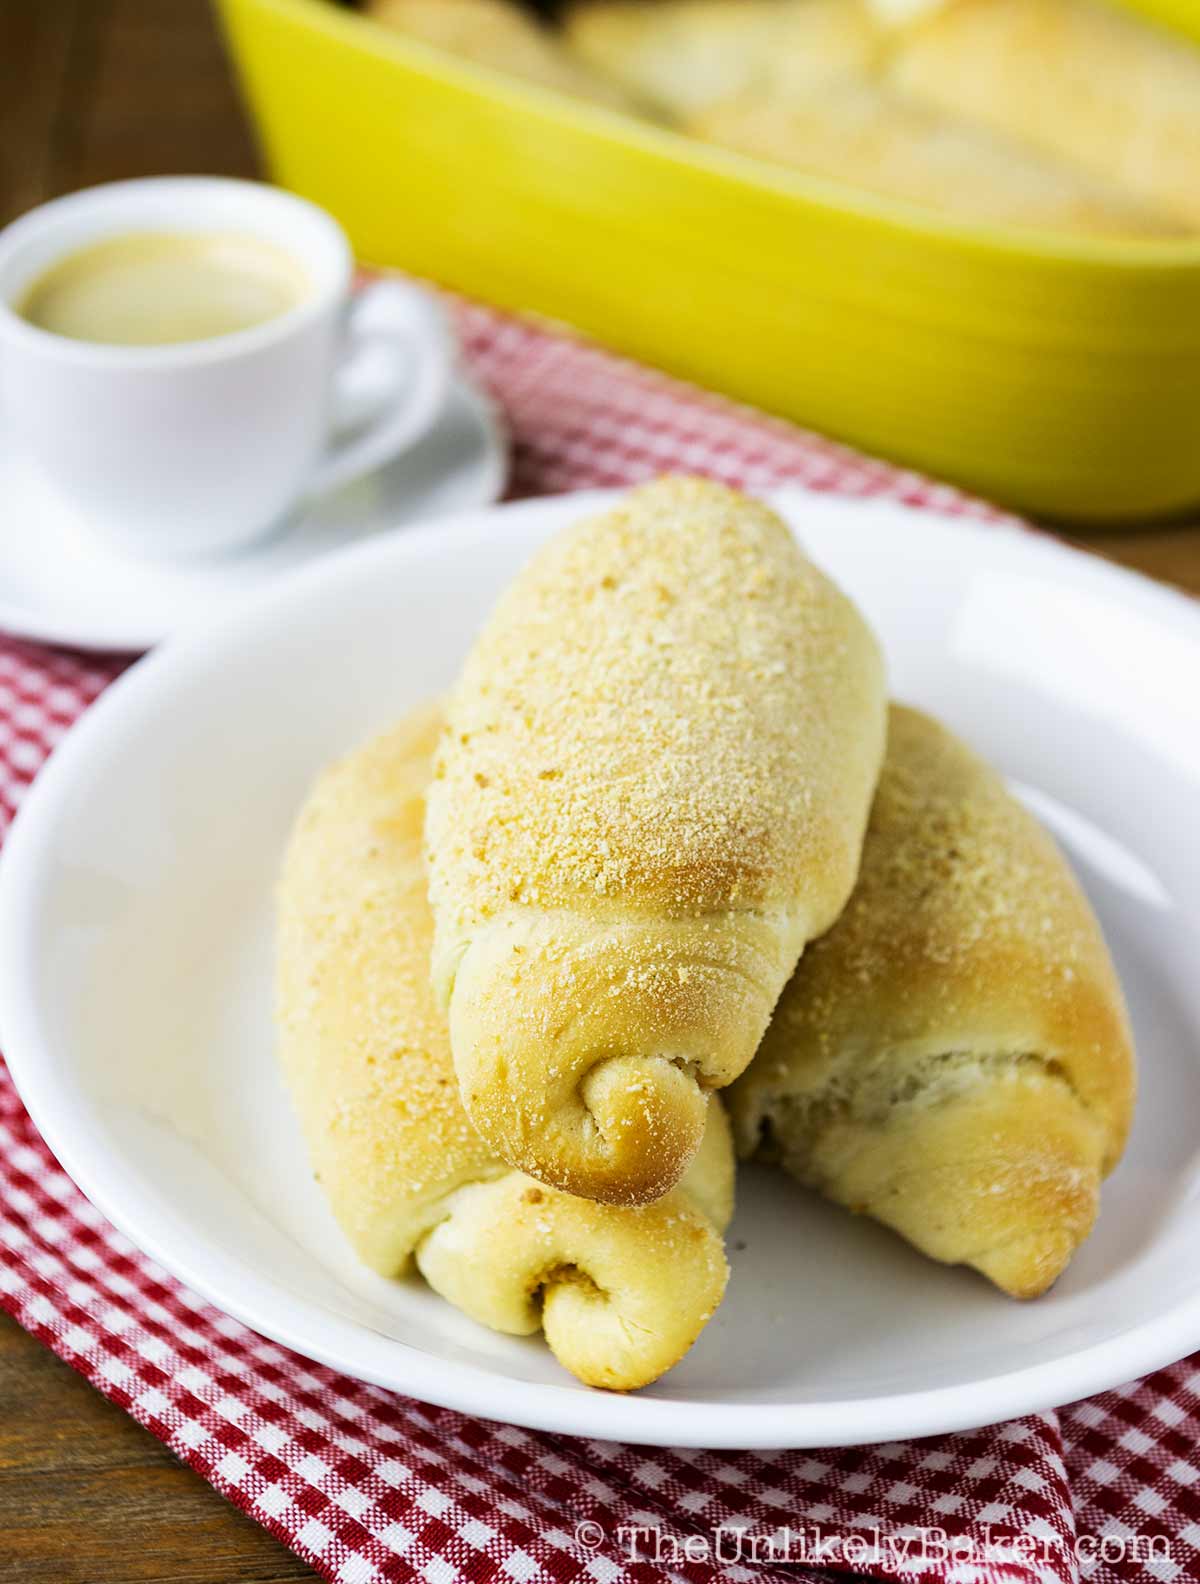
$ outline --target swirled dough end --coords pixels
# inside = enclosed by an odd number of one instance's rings
[[[434,1288],[481,1322],[510,1333],[543,1330],[562,1364],[589,1383],[628,1390],[647,1383],[683,1356],[719,1302],[727,1275],[720,1233],[732,1212],[733,1154],[728,1124],[717,1100],[701,1103],[701,1146],[681,1184],[647,1211],[577,1201],[514,1171],[485,1146],[461,1106],[443,1017],[431,992],[428,969],[432,930],[421,851],[424,799],[441,713],[428,708],[321,775],[297,819],[283,867],[278,898],[278,1050],[316,1175],[348,1240],[365,1263],[384,1276],[402,1276],[414,1261]]]
[[[758,1056],[728,1095],[740,1151],[774,1160],[828,1197],[886,1223],[938,1261],[972,1265],[1014,1297],[1034,1297],[1053,1283],[1093,1227],[1103,1178],[1120,1157],[1131,1120],[1135,1089],[1134,1049],[1119,982],[1087,899],[1055,843],[984,762],[936,722],[910,709],[893,706],[887,755],[868,829],[859,883],[842,917],[805,955],[781,999]]]
[[[852,889],[885,733],[883,660],[856,607],[801,552],[789,528],[764,504],[704,479],[668,478],[632,491],[614,507],[557,535],[536,553],[496,605],[469,655],[449,706],[426,818],[431,901],[437,923],[432,963],[466,1110],[488,1144],[513,1166],[554,1186],[610,1203],[642,1204],[671,1189],[698,1143],[705,1092],[727,1086],[748,1064],[804,943],[830,926]]]

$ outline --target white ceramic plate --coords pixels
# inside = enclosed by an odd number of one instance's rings
[[[61,746],[30,795],[0,861],[0,1033],[17,1085],[54,1152],[88,1195],[133,1239],[200,1293],[264,1333],[354,1375],[427,1399],[518,1424],[645,1443],[751,1447],[866,1442],[970,1426],[1081,1397],[1200,1347],[1200,974],[1200,611],[1184,598],[1032,535],[790,493],[780,501],[814,555],[860,601],[886,641],[895,693],[937,712],[1007,771],[1067,846],[1103,920],[1129,994],[1141,1051],[1143,1094],[1128,1156],[1106,1188],[1098,1230],[1051,1294],[1021,1307],[970,1273],[930,1264],[890,1235],[759,1171],[743,1172],[727,1301],[687,1360],[649,1391],[621,1398],[575,1385],[538,1340],[510,1340],[477,1327],[415,1282],[386,1283],[355,1266],[316,1191],[271,1058],[270,893],[286,829],[317,767],[450,681],[487,607],[533,546],[580,511],[583,498],[516,505],[366,544],[293,576],[220,625],[167,646],[116,683]]]
[[[507,474],[507,438],[489,399],[461,377],[454,383],[441,416],[423,438],[388,466],[298,511],[278,533],[240,553],[178,562],[140,560],[111,546],[93,532],[85,518],[61,498],[0,438],[0,491],[5,532],[0,535],[0,631],[80,648],[114,651],[140,651],[195,624],[207,624],[304,563],[381,532],[493,504],[503,492]]]

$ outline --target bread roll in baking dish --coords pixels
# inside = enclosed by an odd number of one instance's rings
[[[617,81],[596,73],[562,47],[558,37],[512,0],[368,0],[365,10],[372,19],[403,34],[480,65],[568,95],[632,113],[640,108]]]
[[[746,94],[716,106],[690,122],[685,130],[706,141],[794,168],[827,181],[852,184],[863,191],[913,202],[960,219],[1100,236],[1157,238],[1186,235],[1186,227],[1115,186],[974,124],[864,79],[840,81],[785,98]]]
[[[1131,1119],[1135,1082],[1131,1035],[1118,982],[1097,922],[1056,844],[985,764],[937,723],[911,709],[892,708],[887,753],[864,848],[861,877],[846,910],[830,932],[809,948],[781,1000],[759,1054],[728,1096],[739,1150],[779,1164],[829,1197],[888,1225],[933,1259],[973,1266],[1014,1297],[1035,1297],[1058,1277],[1094,1223],[1102,1178],[1117,1164]]]
[[[430,892],[436,923],[433,969],[466,1111],[495,1154],[545,1182],[583,1196],[622,1204],[648,1203],[674,1186],[700,1143],[709,1091],[728,1085],[748,1064],[803,946],[835,920],[852,888],[885,735],[884,673],[877,644],[857,610],[800,551],[785,524],[764,505],[702,479],[668,479],[633,491],[619,505],[559,535],[532,557],[485,623],[451,699],[427,820]]]
[[[703,1145],[680,1187],[655,1205],[635,1210],[580,1201],[540,1185],[497,1159],[471,1127],[460,1104],[444,1023],[429,986],[430,921],[421,851],[424,802],[441,715],[430,707],[322,775],[298,818],[285,859],[278,898],[278,1016],[280,1057],[319,1180],[343,1230],[363,1261],[384,1276],[400,1276],[414,1263],[431,1287],[481,1323],[512,1335],[543,1331],[558,1360],[588,1384],[628,1390],[651,1382],[686,1352],[720,1301],[727,1275],[720,1233],[732,1213],[733,1159],[727,1123],[717,1100],[708,1105]]]
[[[684,123],[720,103],[743,95],[785,103],[815,84],[844,79],[869,68],[885,40],[863,0],[578,0],[565,11],[565,37],[580,59],[671,118]]]
[[[913,98],[1005,134],[1138,197],[1193,231],[1200,225],[1200,53],[1191,44],[1114,3],[1097,0],[950,0],[899,42],[889,73],[895,87]]]

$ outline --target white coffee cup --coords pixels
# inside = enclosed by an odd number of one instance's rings
[[[416,441],[432,425],[447,395],[452,363],[450,336],[434,300],[414,287],[391,281],[374,283],[351,297],[354,264],[345,234],[327,213],[298,197],[253,182],[186,177],[127,181],[86,190],[39,207],[0,232],[0,413],[8,441],[26,454],[97,530],[137,553],[161,557],[214,553],[248,543],[276,527],[300,498],[330,490],[380,466]],[[285,251],[307,277],[308,289],[295,306],[257,325],[208,339],[143,346],[114,345],[59,336],[27,321],[16,309],[29,286],[62,258],[105,239],[147,231],[237,233]],[[355,422],[345,438],[332,439],[332,429],[351,405]]]

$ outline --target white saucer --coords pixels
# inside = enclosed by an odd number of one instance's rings
[[[5,531],[0,536],[0,632],[79,648],[116,651],[144,650],[186,627],[223,615],[232,603],[312,558],[399,526],[492,505],[503,491],[507,472],[507,438],[491,402],[465,379],[457,380],[441,418],[425,438],[394,463],[373,475],[306,507],[270,538],[242,553],[211,560],[158,564],[132,558],[90,532],[87,522],[7,447],[0,433],[0,493]]]
[[[108,690],[57,750],[29,793],[0,857],[0,1024],[10,1072],[51,1149],[95,1205],[167,1269],[256,1330],[360,1378],[466,1411],[571,1434],[678,1446],[805,1447],[921,1436],[1023,1414],[1114,1386],[1200,1347],[1200,841],[1195,818],[1200,777],[1200,604],[1035,535],[951,521],[885,504],[851,504],[791,490],[777,500],[812,553],[861,603],[885,643],[894,693],[936,713],[1000,766],[1064,845],[1098,910],[1127,991],[1141,1058],[1141,1097],[1126,1159],[1105,1187],[1097,1229],[1054,1290],[1031,1304],[1013,1303],[971,1272],[933,1265],[879,1226],[849,1215],[763,1170],[740,1173],[729,1294],[690,1355],[650,1389],[629,1397],[589,1390],[567,1376],[539,1339],[502,1336],[477,1326],[415,1279],[389,1283],[356,1264],[315,1184],[271,1051],[272,902],[282,842],[316,769],[450,682],[491,603],[535,545],[597,503],[597,496],[524,502],[377,539],[281,581],[230,618],[156,651]]]

